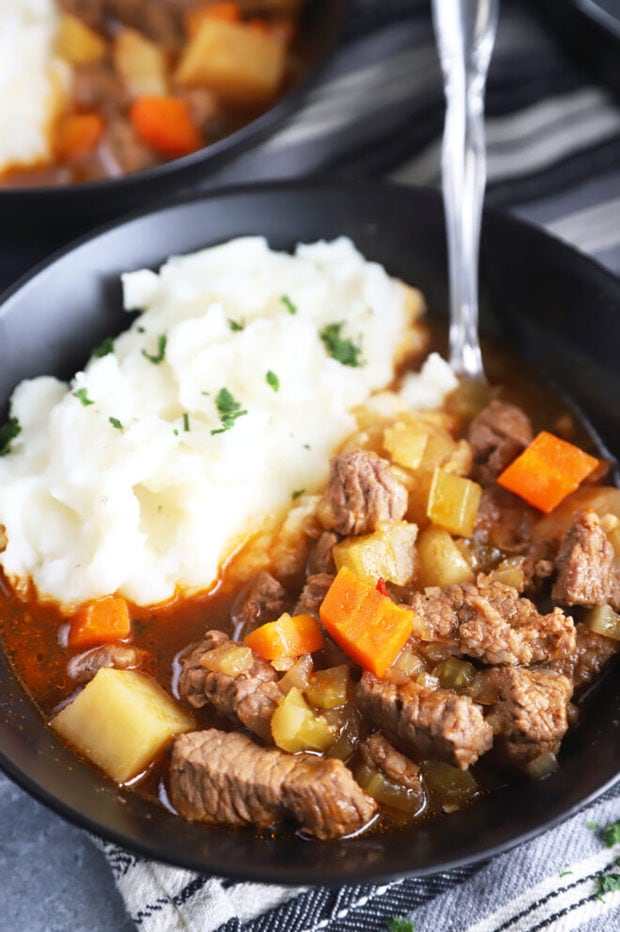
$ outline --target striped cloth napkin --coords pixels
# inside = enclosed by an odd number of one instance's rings
[[[102,845],[131,918],[143,932],[345,932],[398,929],[397,918],[410,919],[416,932],[531,932],[542,931],[620,932],[620,892],[599,893],[602,874],[619,874],[620,845],[607,847],[599,828],[620,819],[620,783],[595,803],[550,832],[491,861],[422,878],[409,878],[392,884],[351,886],[336,890],[237,883],[148,862],[108,844]],[[620,110],[607,91],[597,85],[562,53],[557,38],[539,18],[536,4],[504,0],[487,89],[488,202],[540,224],[620,274]],[[411,185],[438,185],[443,95],[427,0],[353,0],[344,41],[301,111],[258,150],[246,153],[210,178],[206,187],[327,172],[342,176],[387,178]]]

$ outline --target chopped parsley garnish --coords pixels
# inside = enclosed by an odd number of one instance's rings
[[[142,349],[142,355],[152,363],[157,364],[161,363],[164,359],[165,355],[167,340],[167,336],[164,334],[160,334],[158,338],[158,349],[157,354],[149,354],[146,350]]]
[[[94,404],[94,401],[88,397],[87,390],[85,387],[78,389],[72,393],[81,403],[84,407]]]
[[[121,430],[125,429],[121,421],[115,417],[110,416],[109,419],[109,423],[116,429]]]
[[[21,432],[21,426],[17,418],[11,416],[6,423],[0,427],[0,456],[7,455],[10,451],[12,442]]]
[[[190,430],[190,424],[189,415],[186,411],[183,415],[183,428],[185,432],[189,432]]]
[[[229,390],[224,387],[220,389],[215,400],[216,406],[222,426],[211,431],[212,435],[221,433],[232,428],[237,418],[247,414],[247,410],[242,410],[240,402],[236,400]]]
[[[350,340],[342,338],[341,331],[345,321],[340,322],[329,324],[320,331],[319,335],[325,346],[327,353],[340,363],[352,367],[359,367],[364,364],[360,357],[361,351],[361,347],[356,345]]]
[[[620,872],[616,871],[613,871],[608,873],[602,873],[597,876],[597,899],[603,900],[603,893],[620,891]],[[620,860],[616,860],[616,866],[620,865]]]
[[[266,374],[266,380],[269,385],[273,390],[277,392],[280,386],[279,378],[273,371],[269,370]]]
[[[287,294],[283,294],[280,299],[285,306],[289,314],[293,315],[297,314],[298,310],[297,307]]]
[[[245,321],[238,321],[229,318],[227,321],[231,331],[235,332],[242,331],[245,327]]]
[[[291,495],[291,499],[294,501],[296,500],[304,494],[305,490],[304,488],[297,490],[293,491]]]
[[[616,844],[620,844],[620,819],[602,829],[602,837],[607,847],[612,847]]]
[[[586,827],[589,829],[594,831],[599,829],[599,824],[595,822],[591,821],[590,821],[586,823]]]
[[[402,918],[394,918],[387,921],[387,928],[388,932],[415,932],[413,923],[410,920]]]
[[[106,337],[92,352],[92,356],[95,358],[100,358],[106,356],[114,351],[114,340],[110,337]]]
[[[140,325],[138,325],[136,329],[137,329],[137,332],[141,333],[145,333],[146,331],[144,326]]]
[[[567,869],[560,872],[559,877],[562,878],[569,875],[572,875],[573,871],[569,869]]]

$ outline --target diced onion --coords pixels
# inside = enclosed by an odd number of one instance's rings
[[[589,628],[596,633],[616,640],[620,640],[620,615],[612,609],[610,605],[604,604],[593,608],[589,610],[586,616],[586,622]]]
[[[551,752],[545,752],[526,764],[525,770],[532,779],[540,779],[556,771],[559,765],[556,756]]]
[[[355,773],[355,778],[362,788],[382,805],[406,816],[411,819],[425,807],[425,797],[422,788],[418,791],[403,786],[391,780],[381,772],[364,764],[360,764]]]

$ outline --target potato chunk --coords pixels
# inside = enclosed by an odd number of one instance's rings
[[[417,580],[419,587],[432,586],[444,587],[453,584],[473,581],[473,572],[465,557],[448,532],[442,528],[431,526],[421,531],[417,544],[419,560],[419,571]]]
[[[143,771],[162,747],[175,735],[192,730],[196,726],[191,716],[177,706],[175,702],[153,679],[138,671],[102,668],[73,701],[59,712],[49,723],[57,732],[119,784],[125,783]]]
[[[106,53],[106,41],[79,18],[67,13],[63,13],[60,18],[56,39],[56,50],[59,55],[72,65],[81,65],[90,64],[100,61]]]
[[[398,521],[385,521],[378,524],[377,530],[370,534],[345,539],[334,546],[333,555],[337,570],[345,565],[360,577],[374,584],[380,577],[397,585],[406,585],[414,575],[415,567],[415,542],[418,530],[417,525]]]
[[[433,524],[441,526],[453,534],[468,537],[473,532],[482,491],[481,486],[469,479],[448,472],[438,467],[434,470],[427,506],[427,515]]]
[[[167,94],[168,88],[167,72],[168,68],[166,52],[161,47],[133,29],[123,27],[115,37],[113,49],[113,59],[115,67],[133,98],[141,96],[161,96]]]
[[[269,35],[258,31],[242,23],[232,23],[207,17],[202,23],[197,33],[187,46],[179,64],[175,77],[179,85],[197,85],[207,87],[224,99],[236,104],[251,104],[264,102],[272,97],[278,89],[284,74],[286,55],[284,45]]]

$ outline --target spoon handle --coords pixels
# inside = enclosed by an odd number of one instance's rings
[[[442,177],[447,233],[450,288],[450,362],[457,375],[473,378],[485,379],[478,336],[478,265],[481,217],[486,175],[484,131],[484,89],[496,31],[499,0],[433,0],[433,20],[443,74],[447,107],[442,150]]]

